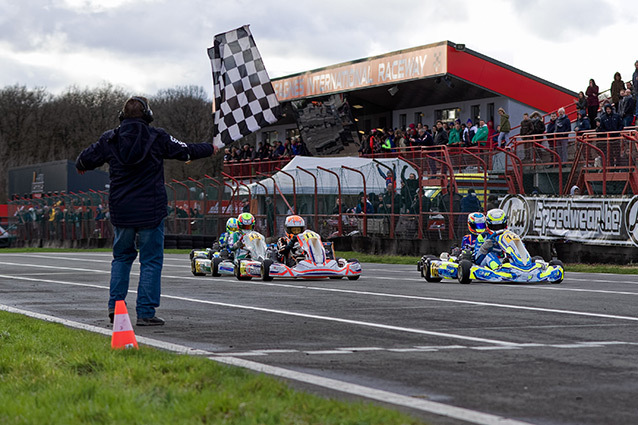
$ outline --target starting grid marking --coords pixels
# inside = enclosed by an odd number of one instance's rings
[[[514,344],[505,346],[473,346],[455,345],[433,346],[415,346],[403,348],[363,347],[349,347],[318,350],[276,349],[252,350],[241,352],[217,352],[213,355],[220,356],[244,357],[263,356],[282,354],[325,355],[358,354],[368,352],[416,353],[423,352],[439,352],[449,350],[468,350],[483,351],[506,350],[517,350],[535,348],[573,349],[592,348],[603,348],[609,346],[627,345],[632,346],[638,345],[638,343],[619,341],[592,341],[588,342],[567,343],[553,344],[531,343]]]

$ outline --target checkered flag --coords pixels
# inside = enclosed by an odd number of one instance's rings
[[[208,54],[211,61],[214,89],[214,100],[213,104],[214,120],[214,145],[220,148],[277,121],[281,115],[281,108],[248,26],[247,25],[235,30],[216,35],[212,47],[208,49]]]

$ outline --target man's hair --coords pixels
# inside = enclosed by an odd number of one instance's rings
[[[122,118],[145,118],[145,112],[148,107],[148,102],[147,98],[140,96],[136,96],[128,99],[125,103],[122,110]],[[145,105],[140,101],[141,100],[145,101]]]

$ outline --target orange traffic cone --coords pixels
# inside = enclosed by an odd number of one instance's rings
[[[112,349],[119,349],[138,348],[137,342],[127,310],[125,302],[122,300],[117,300],[115,308],[113,326],[113,331],[111,345]]]

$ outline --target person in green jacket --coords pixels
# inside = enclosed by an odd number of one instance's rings
[[[505,143],[507,143],[508,132],[509,133],[511,129],[511,125],[509,119],[509,115],[505,113],[505,109],[501,107],[497,110],[500,116],[500,132],[498,138],[498,146],[503,147]]]
[[[488,128],[484,120],[480,118],[479,123],[479,128],[478,128],[476,133],[472,139],[472,145],[475,146],[481,142],[487,142],[488,136]],[[481,144],[484,146],[485,144],[486,143]]]
[[[454,125],[454,126],[450,131],[448,137],[448,146],[455,147],[460,146],[462,145],[461,138],[461,128],[460,121],[457,120]]]

